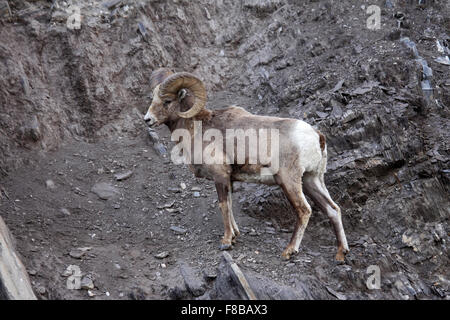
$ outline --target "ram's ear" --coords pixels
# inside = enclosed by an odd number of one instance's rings
[[[181,89],[180,91],[179,89],[178,96],[178,102],[180,102],[185,98],[187,94],[187,90],[185,89]]]

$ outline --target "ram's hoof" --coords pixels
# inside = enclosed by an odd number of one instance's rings
[[[287,247],[283,252],[281,256],[282,256],[282,259],[286,261],[291,259],[292,255],[294,255],[298,253],[298,251],[291,247]]]
[[[345,255],[350,251],[347,249],[339,249],[337,253],[335,258],[337,262],[344,263],[345,261]]]
[[[227,250],[231,250],[232,249],[232,245],[230,244],[221,244],[219,248],[219,250],[223,251]]]
[[[341,262],[339,263],[344,263],[345,261],[345,256],[349,251],[348,246],[342,247],[344,246],[340,246],[339,248],[338,246],[338,252],[336,254],[336,261]]]

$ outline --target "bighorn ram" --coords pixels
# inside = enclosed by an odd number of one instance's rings
[[[342,223],[340,209],[331,198],[324,182],[324,174],[326,170],[327,156],[325,137],[319,132],[303,121],[292,119],[254,115],[239,107],[233,106],[218,110],[206,110],[206,90],[202,80],[187,72],[175,73],[168,69],[164,68],[152,72],[151,84],[154,88],[152,102],[144,118],[149,126],[167,125],[172,133],[179,128],[189,132],[190,138],[195,139],[195,123],[201,123],[201,134],[212,128],[225,136],[230,129],[257,130],[262,128],[278,130],[278,140],[276,142],[271,135],[267,140],[272,147],[276,144],[279,164],[277,170],[269,174],[262,175],[263,170],[268,168],[268,163],[252,163],[249,159],[251,145],[245,143],[245,162],[237,162],[236,144],[233,148],[226,148],[224,143],[221,148],[215,149],[214,154],[224,161],[206,164],[193,161],[196,151],[189,138],[185,142],[184,148],[188,151],[185,155],[186,160],[194,174],[214,181],[217,192],[225,230],[220,249],[225,250],[230,248],[239,234],[239,230],[232,213],[231,194],[233,181],[240,181],[279,185],[284,192],[297,213],[297,221],[291,240],[281,255],[288,260],[292,254],[297,253],[306,227],[311,214],[311,208],[304,195],[308,195],[331,220],[337,239],[338,249],[336,259],[342,261],[349,250]],[[200,152],[204,152],[206,147],[202,146]]]

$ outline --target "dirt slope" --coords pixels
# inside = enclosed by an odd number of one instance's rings
[[[315,279],[335,293],[320,298],[393,299],[449,297],[449,237],[448,146],[449,66],[435,60],[445,54],[438,51],[437,39],[444,48],[449,42],[449,5],[447,1],[376,1],[381,9],[381,29],[368,30],[366,8],[374,2],[334,1],[202,1],[72,1],[81,8],[81,30],[68,30],[66,2],[18,1],[10,4],[11,12],[0,6],[0,179],[1,192],[0,213],[13,232],[36,291],[41,298],[173,298],[173,289],[181,280],[178,265],[184,261],[197,269],[214,271],[221,258],[217,249],[222,230],[213,184],[193,178],[186,168],[176,166],[153,151],[141,118],[152,96],[147,82],[152,70],[163,65],[194,73],[205,80],[209,93],[208,107],[214,108],[233,103],[259,114],[272,114],[304,119],[327,135],[329,160],[327,180],[332,197],[342,206],[351,252],[345,265],[338,265],[332,260],[335,252],[334,235],[326,217],[315,210],[306,232],[301,253],[288,263],[278,257],[289,239],[290,208],[278,189],[251,185],[237,186],[234,201],[238,224],[244,232],[231,254],[245,270],[252,270],[288,286],[300,287],[306,279]],[[69,265],[76,265],[95,283],[90,297],[87,290],[68,290],[63,273]],[[374,264],[381,268],[382,290],[367,290],[367,267]],[[99,181],[114,185],[118,193],[111,200],[102,200],[90,190]],[[423,66],[405,43],[405,37],[415,43],[418,54],[432,70],[432,76],[426,79]],[[421,89],[422,80],[429,80],[433,90],[431,99]],[[131,177],[117,182],[113,175],[133,170]],[[170,141],[168,131],[157,130],[164,141]],[[179,235],[169,227],[181,227],[187,232]],[[170,256],[161,259],[153,257],[166,250]]]

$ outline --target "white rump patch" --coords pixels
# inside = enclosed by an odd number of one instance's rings
[[[300,153],[300,165],[304,168],[306,172],[317,171],[319,168],[320,162],[322,158],[322,152],[320,146],[320,140],[319,135],[313,127],[305,122],[300,120],[298,120],[296,124],[292,130],[290,136],[292,143],[297,146]]]

